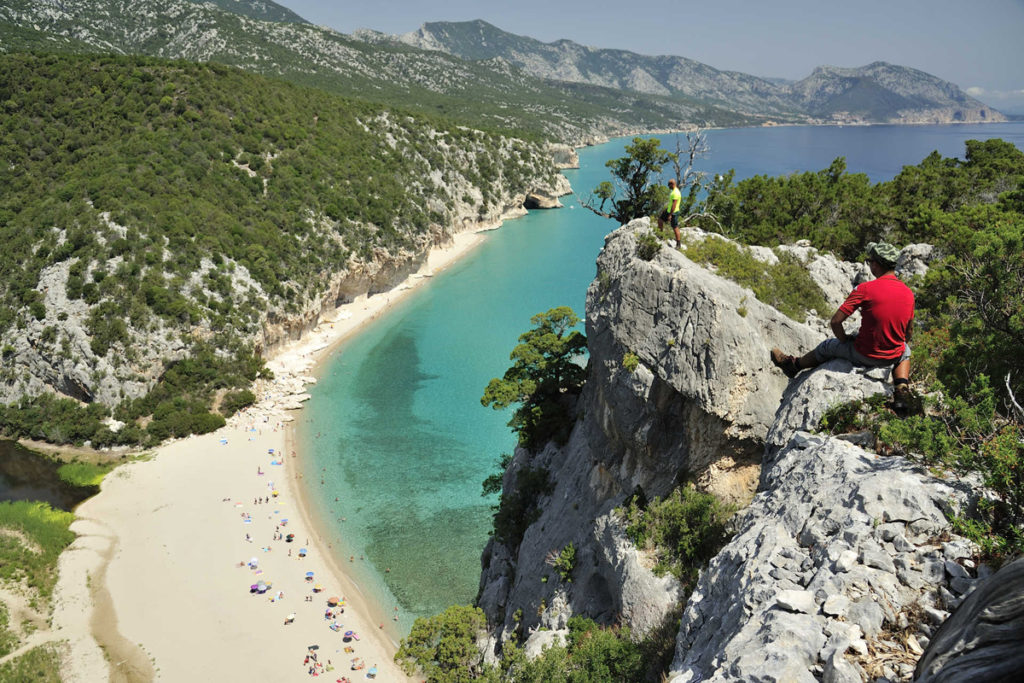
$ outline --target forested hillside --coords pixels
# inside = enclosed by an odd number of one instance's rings
[[[549,156],[536,144],[345,99],[220,66],[133,57],[7,55],[0,58],[0,159],[0,230],[6,246],[0,253],[0,333],[3,339],[0,396],[7,402],[51,390],[95,405],[88,429],[60,427],[51,419],[44,434],[45,412],[7,410],[7,430],[13,435],[100,443],[144,439],[133,426],[141,418],[153,438],[216,425],[206,417],[179,420],[175,414],[205,415],[217,389],[246,386],[260,365],[250,353],[268,314],[284,317],[318,309],[335,276],[360,263],[414,259],[463,220],[496,221],[515,197],[553,181],[556,173]],[[119,406],[118,417],[130,425],[116,435],[94,432],[105,408]],[[151,393],[173,380],[178,387],[157,401]],[[178,376],[167,370],[186,356],[194,366],[179,366]]]

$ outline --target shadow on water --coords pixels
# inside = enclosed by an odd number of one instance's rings
[[[98,487],[91,486],[83,487],[72,485],[62,480],[57,472],[62,463],[50,459],[21,446],[16,442],[0,440],[0,502],[29,500],[46,502],[54,508],[71,511],[80,503],[98,492]]]

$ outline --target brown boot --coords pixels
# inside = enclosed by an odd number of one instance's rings
[[[787,377],[792,378],[796,376],[801,371],[797,358],[783,353],[780,349],[774,347],[771,351],[771,360],[774,365],[782,370]]]
[[[895,387],[893,397],[893,408],[897,413],[910,411],[912,403],[913,396],[909,385],[905,383],[901,383]]]

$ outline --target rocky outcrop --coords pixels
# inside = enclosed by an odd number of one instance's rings
[[[493,626],[488,649],[492,653],[514,635],[531,653],[560,638],[571,614],[625,624],[643,636],[683,609],[671,671],[672,681],[861,681],[863,676],[909,680],[914,662],[934,630],[989,571],[971,561],[978,549],[951,532],[947,516],[974,504],[971,482],[947,483],[903,458],[878,456],[866,435],[832,436],[815,432],[823,414],[832,405],[891,391],[887,369],[864,370],[838,359],[789,381],[767,362],[770,346],[808,349],[824,336],[820,321],[800,325],[755,299],[752,293],[664,247],[649,262],[637,257],[637,236],[649,227],[640,219],[609,235],[598,259],[598,275],[588,291],[587,322],[590,374],[577,406],[578,418],[567,445],[533,454],[519,449],[505,475],[506,494],[523,467],[546,468],[555,487],[515,548],[492,540],[485,550],[478,602]],[[654,575],[649,558],[626,537],[618,508],[630,495],[663,496],[685,481],[747,506],[734,519],[735,536],[710,563],[688,600],[673,577]],[[788,248],[803,259],[834,304],[864,275],[862,268],[798,245]],[[577,560],[569,583],[551,568],[551,558],[571,542]],[[912,247],[901,261],[910,271],[928,259],[927,249]],[[623,365],[627,353],[640,361],[632,372]],[[882,662],[873,656],[881,651],[898,653]],[[759,258],[778,258],[769,250],[760,250]]]
[[[533,192],[526,195],[523,206],[527,209],[543,209],[562,208],[561,202],[555,197],[538,192]]]
[[[729,500],[748,502],[757,484],[764,436],[770,426],[786,382],[766,361],[772,343],[809,346],[819,334],[755,300],[746,290],[689,261],[681,253],[664,248],[651,262],[636,257],[636,233],[648,226],[642,219],[609,235],[598,262],[598,277],[588,290],[587,329],[592,371],[577,410],[581,416],[565,448],[550,447],[536,455],[519,449],[505,477],[508,487],[521,467],[546,467],[555,486],[539,517],[514,549],[492,540],[485,551],[479,603],[495,626],[492,647],[513,633],[533,634],[564,627],[569,615],[580,613],[610,622],[620,619],[642,634],[660,625],[682,598],[677,580],[652,574],[649,559],[626,539],[617,507],[638,490],[648,497],[663,496],[689,478]],[[577,560],[571,583],[560,581],[545,559],[570,543],[574,544]],[[640,361],[633,373],[622,366],[625,353],[635,354]],[[743,298],[748,297],[745,316],[738,311]]]
[[[848,362],[836,360],[801,376],[788,387],[767,441],[759,490],[751,505],[735,519],[737,535],[711,562],[686,606],[678,637],[671,682],[770,680],[805,681],[824,680],[857,682],[872,660],[867,654],[898,638],[891,632],[908,630],[918,645],[928,644],[931,623],[910,623],[920,614],[939,621],[976,583],[962,562],[970,563],[977,548],[949,532],[948,514],[971,505],[968,485],[950,485],[900,457],[881,457],[847,440],[812,433],[827,407],[889,390],[887,369],[857,370]],[[913,670],[913,648],[902,647],[905,656],[885,673],[890,679],[909,680]]]

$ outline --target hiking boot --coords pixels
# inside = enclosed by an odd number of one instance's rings
[[[788,378],[793,378],[799,373],[800,369],[798,361],[795,357],[785,354],[778,348],[771,349],[771,360],[774,365],[782,370]]]
[[[910,388],[908,384],[900,384],[895,387],[893,395],[893,407],[897,412],[910,410],[913,396]]]

